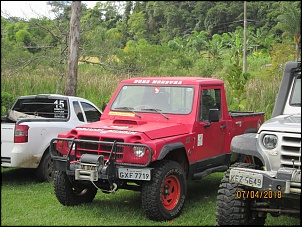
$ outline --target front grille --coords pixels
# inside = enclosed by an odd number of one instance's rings
[[[95,154],[102,155],[104,156],[104,160],[108,160],[112,149],[112,143],[115,142],[124,142],[123,140],[119,139],[108,138],[88,137],[83,137],[79,138],[82,140],[95,141],[99,141],[106,142],[97,144],[96,143],[82,142],[77,145],[77,152],[80,152],[81,155],[86,154]],[[117,146],[115,151],[113,154],[113,158],[116,160],[122,160],[123,158],[123,154],[124,148],[120,146]],[[110,143],[106,143],[107,142],[111,142]]]
[[[103,143],[100,147],[103,152],[101,153],[104,155],[105,159],[109,157],[110,152],[112,148],[112,146],[110,145],[104,144]],[[113,157],[117,160],[122,160],[123,158],[123,154],[124,148],[120,146],[118,146],[117,145],[116,150],[114,154],[115,156]],[[123,140],[119,139],[103,138],[102,137],[102,141],[109,142],[124,142]]]
[[[90,151],[91,150],[96,151],[100,150],[98,149],[99,145],[98,144],[88,143],[83,143],[85,142],[81,143],[78,145],[78,149]],[[86,140],[99,141],[99,138],[97,137],[82,137],[79,139]]]
[[[285,133],[282,137],[281,144],[281,167],[285,167],[296,168],[301,169],[301,134],[295,134]]]

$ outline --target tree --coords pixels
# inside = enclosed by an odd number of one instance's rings
[[[282,32],[283,30],[283,36],[287,36],[294,39],[296,53],[295,54],[295,60],[298,61],[299,59],[301,46],[301,6],[300,2],[293,2],[295,3],[289,2],[284,2],[282,6],[283,12],[278,18],[278,23],[275,28],[279,28]]]
[[[67,78],[65,86],[64,94],[67,95],[76,96],[77,79],[78,65],[78,59],[79,53],[78,55],[80,36],[79,38],[80,31],[80,27],[81,5],[81,1],[73,1],[72,4],[72,9],[70,23],[69,45],[68,48],[68,65]]]
[[[143,12],[138,12],[140,13],[133,13],[133,14],[129,16],[129,19],[127,23],[129,31],[129,33],[132,37],[133,39],[137,41],[140,39],[147,38],[146,35],[147,31],[146,27],[147,28],[146,24],[145,15]]]

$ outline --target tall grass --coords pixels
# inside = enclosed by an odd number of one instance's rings
[[[270,119],[275,103],[275,99],[279,89],[281,79],[275,77],[267,79],[259,78],[260,77],[251,79],[247,85],[247,90],[246,94],[247,98],[247,109],[254,111],[261,111],[265,113],[266,115],[266,119]]]
[[[91,66],[79,65],[77,88],[77,96],[85,98],[91,101],[101,108],[103,103],[107,103],[121,80],[128,78],[134,75],[124,74],[110,74],[106,73],[101,69],[95,66]],[[265,112],[265,117],[266,119],[270,118],[274,105],[275,99],[281,79],[280,76],[271,76],[273,73],[260,68],[256,64],[251,72],[252,76],[246,87],[246,103],[244,111],[254,111]],[[60,82],[60,78],[52,71],[48,71],[46,69],[33,73],[27,72],[11,75],[1,74],[1,92],[7,92],[16,98],[22,95],[26,95],[46,93],[56,93],[57,87]],[[224,68],[220,72],[216,72],[214,76],[225,81],[227,100],[229,105],[234,101],[230,94],[231,92],[226,80],[224,80]],[[65,79],[63,78],[61,86],[62,90],[57,93],[63,94],[65,83]],[[189,74],[189,76],[194,76],[193,74]],[[2,115],[6,113],[1,112]]]
[[[170,221],[160,222],[153,221],[148,219],[143,212],[141,205],[140,193],[135,191],[119,190],[114,194],[105,194],[99,191],[92,203],[71,207],[64,206],[59,203],[54,193],[54,188],[52,183],[41,183],[37,182],[33,171],[28,169],[23,169],[1,168],[2,179],[1,192],[1,226],[174,226],[216,226],[216,220],[215,214],[216,208],[216,200],[217,192],[223,173],[215,173],[205,177],[201,180],[193,181],[189,182],[186,202],[183,210],[180,216]],[[277,226],[300,225],[300,220],[283,216],[274,218],[268,215],[266,222],[266,226]]]
[[[12,95],[15,99],[19,96],[26,95],[38,94],[55,93],[63,94],[65,84],[64,79],[61,85],[62,90],[56,93],[58,83],[60,83],[60,79],[57,75],[46,73],[33,74],[26,72],[21,73],[13,75],[1,75],[1,92],[7,92]],[[77,96],[85,98],[91,101],[101,108],[103,103],[109,101],[118,84],[119,84],[121,80],[128,77],[127,75],[120,75],[102,74],[99,72],[91,73],[79,71],[78,75],[77,90]]]

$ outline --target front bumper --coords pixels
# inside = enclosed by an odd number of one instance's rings
[[[279,171],[267,171],[251,169],[245,168],[235,167],[230,170],[230,179],[229,177],[230,182],[237,183],[245,186],[250,189],[262,191],[282,191],[283,196],[296,195],[301,196],[301,170],[296,169],[292,168],[286,168],[284,167],[277,170]]]
[[[77,139],[55,138],[50,142],[50,151],[54,164],[54,169],[66,172],[67,175],[74,177],[74,180],[87,181],[97,181],[104,182],[102,181],[115,182],[120,180],[125,181],[149,181],[151,178],[151,168],[148,167],[152,159],[152,149],[146,145],[134,143],[130,144],[131,143],[115,142],[93,141]],[[134,146],[138,146],[142,147],[146,150],[146,154],[140,163],[139,158],[129,159],[130,154],[134,158],[132,150]],[[60,155],[56,149],[56,145],[59,141],[69,143],[69,152],[65,155]],[[83,153],[83,147],[87,147],[87,144],[93,144],[98,148],[106,146],[106,150],[103,155],[101,150],[99,149],[92,153],[90,149],[88,153]],[[128,160],[128,162],[123,162],[123,160]],[[108,147],[110,147],[109,153],[108,151]]]

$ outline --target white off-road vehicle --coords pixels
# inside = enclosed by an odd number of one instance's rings
[[[219,187],[217,199],[216,221],[218,225],[264,225],[267,214],[269,213],[273,216],[285,215],[300,218],[301,172],[301,62],[289,62],[286,63],[284,72],[271,119],[262,124],[257,133],[249,133],[237,136],[232,139],[231,148],[233,154],[252,157],[253,162],[249,163],[243,162],[237,162],[230,167],[226,172]]]

